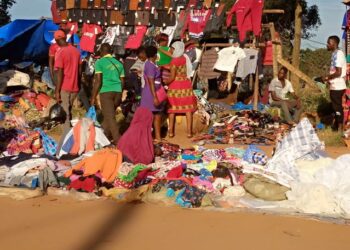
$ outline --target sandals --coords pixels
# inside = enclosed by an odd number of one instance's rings
[[[168,136],[170,138],[174,138],[175,134],[174,136],[174,133],[169,133]]]
[[[193,138],[193,134],[191,133],[192,134],[187,134],[187,138],[189,139]]]

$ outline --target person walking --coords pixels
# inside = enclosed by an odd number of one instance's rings
[[[185,49],[185,44],[179,41],[172,44],[173,53],[172,54],[172,60],[170,64],[170,77],[164,82],[169,85],[168,92],[167,91],[170,108],[168,109],[169,117],[169,136],[170,138],[174,137],[175,115],[178,114],[186,114],[187,126],[187,137],[192,139],[193,133],[193,113],[197,110],[197,105],[196,98],[193,92],[192,83],[190,79],[192,68],[191,62],[187,55],[184,55]]]
[[[116,114],[116,109],[121,103],[122,96],[122,92],[124,85],[124,79],[125,75],[124,68],[121,62],[120,62],[111,55],[112,49],[110,45],[106,43],[101,45],[100,54],[101,58],[95,62],[95,76],[96,74],[95,83],[93,89],[92,97],[90,102],[92,106],[95,105],[95,101],[98,94],[100,95],[101,108],[103,116],[103,121],[102,125],[105,133],[107,137],[112,138],[114,145],[117,145],[120,137],[119,126],[115,118]]]
[[[334,121],[332,127],[333,131],[343,130],[344,113],[342,100],[345,93],[346,87],[346,83],[345,79],[346,75],[347,67],[346,59],[344,54],[339,48],[340,38],[337,36],[329,36],[327,43],[327,49],[332,52],[331,63],[329,74],[327,76],[323,77],[323,81],[329,84],[330,90],[330,97],[332,105],[334,112]]]

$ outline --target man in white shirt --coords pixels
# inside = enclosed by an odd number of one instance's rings
[[[334,122],[332,128],[334,131],[338,131],[339,127],[342,131],[343,125],[344,115],[342,101],[346,88],[346,83],[345,79],[346,77],[347,65],[345,56],[343,52],[338,48],[340,40],[338,36],[329,36],[327,43],[327,49],[332,52],[332,56],[330,69],[329,74],[323,78],[323,81],[328,83],[330,87],[330,97],[335,114]]]
[[[299,122],[300,116],[302,112],[301,103],[300,98],[296,96],[294,90],[290,81],[286,79],[287,74],[288,70],[284,67],[279,70],[278,77],[272,80],[269,86],[269,91],[270,95],[269,98],[269,102],[272,107],[278,107],[282,109],[284,117],[288,124],[293,125]],[[287,98],[289,93],[294,99]],[[293,111],[294,113],[293,118],[292,115]]]

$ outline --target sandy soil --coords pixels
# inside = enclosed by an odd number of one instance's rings
[[[148,249],[152,250],[159,249],[213,249],[286,250],[290,249],[345,250],[350,248],[350,227],[346,225],[339,225],[309,219],[242,212],[229,213],[221,212],[211,212],[200,210],[187,210],[175,207],[167,207],[145,204],[118,204],[114,201],[105,199],[81,202],[67,197],[47,196],[23,201],[14,201],[8,198],[0,198],[0,249],[12,250],[23,249],[58,249],[62,250],[112,249],[124,250]],[[169,141],[188,147],[193,144],[186,137],[184,124],[177,127],[176,138]],[[328,148],[327,151],[332,158],[349,152],[349,148]],[[270,155],[272,147],[262,147]],[[210,147],[218,147],[211,145],[206,145]]]

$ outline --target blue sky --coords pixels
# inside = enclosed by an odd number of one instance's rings
[[[341,36],[341,27],[343,16],[345,12],[345,6],[341,2],[341,0],[308,0],[309,5],[316,4],[319,8],[322,22],[322,26],[318,30],[313,33],[318,34],[310,40],[319,41],[317,42],[325,43],[328,36],[336,34],[336,35]],[[12,19],[34,19],[39,18],[43,16],[47,17],[51,16],[50,8],[51,2],[50,0],[17,0],[17,4],[11,9]],[[303,41],[303,48],[309,47],[310,49],[324,47],[324,45],[319,44],[308,41]]]

